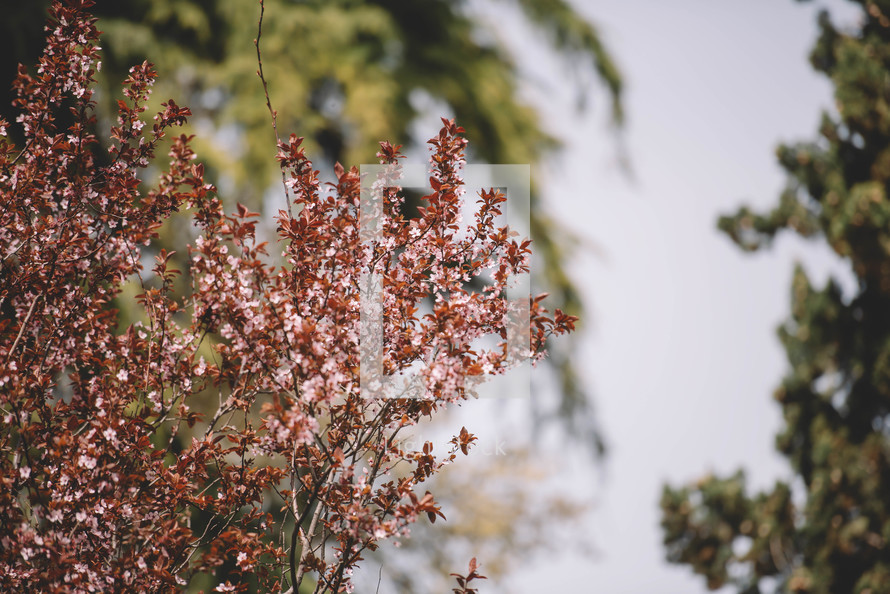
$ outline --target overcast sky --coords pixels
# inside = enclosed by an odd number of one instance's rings
[[[631,182],[615,165],[615,144],[605,124],[605,106],[580,116],[573,109],[575,93],[559,81],[566,71],[533,44],[519,55],[531,75],[530,97],[546,108],[546,121],[568,141],[564,157],[550,169],[545,182],[556,216],[599,246],[601,253],[584,255],[573,267],[590,305],[591,317],[579,365],[594,391],[610,450],[605,481],[591,497],[598,506],[587,527],[602,552],[597,562],[560,554],[555,566],[563,582],[556,584],[539,570],[516,581],[518,591],[688,594],[707,590],[688,568],[664,564],[658,505],[662,482],[684,483],[709,472],[727,473],[744,466],[754,487],[764,487],[789,473],[784,461],[773,454],[773,439],[780,425],[780,412],[771,397],[787,366],[774,329],[787,314],[792,266],[799,259],[820,283],[831,270],[844,277],[844,267],[822,246],[785,236],[772,250],[754,256],[743,254],[715,229],[716,218],[744,203],[763,209],[774,205],[785,180],[773,154],[778,141],[813,138],[821,112],[832,104],[829,82],[812,71],[806,58],[816,35],[816,3],[769,0],[738,2],[703,0],[579,0],[574,3],[599,26],[627,79],[625,142],[635,175]],[[562,474],[577,492],[590,488],[582,457]],[[515,40],[529,34],[517,19],[504,15],[500,33]],[[841,1],[830,5],[849,20],[855,13]]]

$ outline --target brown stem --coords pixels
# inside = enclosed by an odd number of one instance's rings
[[[26,315],[26,316],[22,322],[19,332],[7,355],[7,363],[8,363],[17,347],[18,344],[22,337],[26,327],[35,309],[37,303],[43,295],[41,293],[34,298]]]
[[[258,64],[258,69],[257,73],[262,83],[267,107],[271,115],[272,125],[276,140],[276,150],[279,150],[281,142],[277,126],[277,111],[273,110],[270,99],[267,82],[264,76],[262,58],[261,59],[260,41],[262,33],[262,25],[264,14],[264,0],[259,0],[260,8],[260,14],[258,22],[258,33],[254,43],[256,48]],[[286,177],[284,167],[281,172],[284,189],[288,215],[292,217],[290,194],[286,182]]]

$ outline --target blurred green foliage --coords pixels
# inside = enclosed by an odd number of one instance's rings
[[[455,117],[470,138],[471,159],[492,163],[529,163],[534,167],[559,144],[543,127],[536,111],[519,97],[519,69],[489,21],[479,17],[471,2],[456,0],[267,0],[261,43],[263,65],[272,105],[278,111],[278,129],[283,139],[292,132],[305,137],[309,153],[323,173],[338,162],[348,165],[376,162],[377,141],[385,140],[421,148],[427,139],[414,137],[419,118],[444,115]],[[103,31],[100,106],[100,127],[107,128],[115,114],[120,84],[131,66],[148,59],[160,71],[153,98],[156,107],[170,96],[194,112],[187,132],[196,133],[194,147],[207,166],[207,178],[217,184],[230,207],[237,201],[265,214],[269,222],[282,205],[275,200],[281,192],[274,136],[257,72],[256,37],[260,8],[258,0],[98,0],[93,10]],[[578,14],[566,0],[486,0],[498,10],[516,9],[578,72],[594,72],[609,97],[612,121],[621,124],[621,76],[594,26]],[[549,305],[582,316],[582,299],[563,266],[573,247],[570,236],[541,208],[541,191],[533,182],[532,234],[540,261],[538,285],[551,293]],[[589,398],[572,365],[573,346],[553,349],[551,361],[559,373],[558,401],[550,409],[538,402],[539,418],[561,420],[561,426],[601,451],[603,446]],[[41,29],[48,0],[6,3],[0,25],[0,79],[11,81],[18,63],[33,64],[42,48]],[[2,97],[0,114],[15,122],[10,95]],[[174,221],[161,232],[171,238],[190,231]]]
[[[776,438],[776,448],[789,459],[794,476],[764,493],[748,495],[743,472],[726,478],[708,477],[687,488],[665,487],[661,501],[668,560],[689,565],[714,589],[730,584],[747,594],[769,591],[821,594],[874,594],[890,592],[890,200],[890,1],[854,0],[862,9],[862,20],[852,29],[839,29],[824,11],[819,18],[821,33],[810,59],[815,69],[831,78],[836,100],[837,114],[824,114],[816,141],[780,147],[776,156],[788,175],[787,186],[774,210],[760,215],[744,207],[734,216],[721,218],[719,225],[743,250],[759,250],[785,229],[828,244],[850,267],[856,282],[852,294],[848,294],[832,279],[822,288],[814,287],[801,267],[796,268],[791,288],[791,317],[778,329],[790,369],[774,396],[783,411],[784,429]]]

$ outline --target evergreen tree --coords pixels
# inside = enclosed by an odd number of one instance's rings
[[[775,445],[789,460],[795,476],[766,492],[748,495],[743,472],[725,478],[707,477],[691,487],[665,487],[661,503],[668,560],[689,565],[706,578],[709,589],[734,584],[740,592],[851,593],[890,593],[890,203],[887,196],[890,168],[890,1],[854,0],[863,10],[862,20],[854,29],[839,29],[824,11],[819,18],[821,33],[811,56],[813,68],[831,78],[838,112],[823,115],[817,140],[778,148],[778,160],[789,176],[777,207],[763,215],[744,208],[718,225],[746,252],[765,248],[778,233],[787,230],[828,244],[850,267],[857,280],[854,295],[845,295],[835,279],[818,289],[798,266],[791,286],[791,316],[778,330],[791,368],[774,396],[782,409],[785,425]]]

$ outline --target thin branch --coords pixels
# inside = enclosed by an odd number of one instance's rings
[[[271,115],[272,125],[276,140],[276,150],[280,150],[282,144],[277,126],[277,111],[272,108],[268,88],[267,82],[264,76],[260,45],[260,41],[262,33],[262,26],[264,14],[264,0],[259,0],[260,8],[260,14],[258,22],[258,32],[254,44],[256,48],[258,67],[257,73],[262,83],[267,107]],[[281,167],[282,182],[284,187],[288,216],[292,216],[290,195],[286,180],[285,168]]]
[[[304,534],[300,526],[301,548],[299,566],[296,572],[296,588],[301,584],[303,576],[306,570],[306,561],[311,553],[310,545],[315,533],[319,516],[321,515],[322,505],[319,503],[316,507],[308,530]]]
[[[7,363],[8,363],[17,347],[24,333],[26,327],[34,311],[38,301],[42,298],[43,294],[38,294],[33,300],[27,313],[26,316],[22,322],[20,329],[16,338],[7,354]]]

